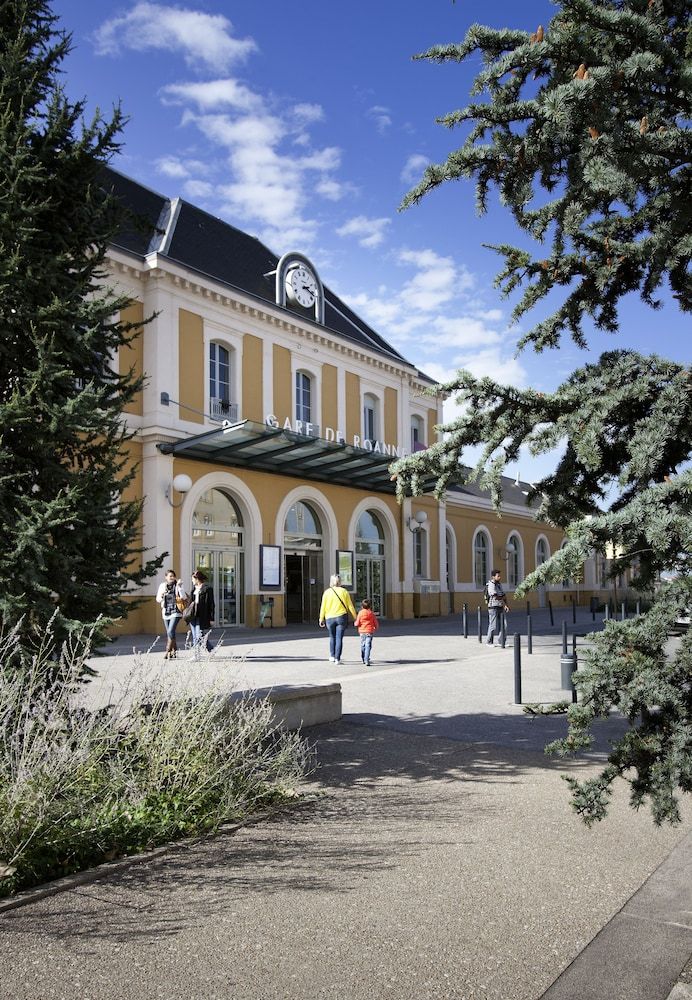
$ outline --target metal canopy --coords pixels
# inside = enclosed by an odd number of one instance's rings
[[[203,461],[267,472],[357,488],[371,492],[395,494],[395,483],[390,480],[389,467],[395,458],[345,444],[297,433],[291,430],[271,427],[261,423],[246,420],[173,443],[162,443],[157,446],[162,453]],[[425,491],[433,488],[435,481],[432,477]]]

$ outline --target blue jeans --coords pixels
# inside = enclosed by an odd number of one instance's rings
[[[333,618],[327,618],[325,622],[329,637],[330,657],[338,661],[341,659],[343,639],[348,623],[348,614],[344,614]]]
[[[195,622],[189,622],[192,639],[192,644],[193,650],[199,654],[203,636],[203,631],[201,625]],[[209,653],[214,648],[210,640],[210,630],[208,630],[206,634],[206,649]]]
[[[166,633],[167,639],[174,640],[175,638],[177,624],[181,617],[181,615],[177,612],[171,615],[164,615],[163,620]]]
[[[361,633],[360,637],[361,645],[361,657],[364,664],[368,665],[370,661],[373,636],[372,633]]]

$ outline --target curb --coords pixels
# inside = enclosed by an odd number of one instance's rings
[[[215,832],[170,842],[143,852],[104,862],[91,868],[68,875],[54,881],[24,890],[13,896],[0,899],[0,914],[37,902],[41,900],[94,882],[140,864],[154,860],[164,855],[194,846],[221,834],[232,833],[242,828],[257,824],[285,812],[312,804],[319,796],[310,793],[300,800],[258,813],[252,815],[241,821],[221,825]]]

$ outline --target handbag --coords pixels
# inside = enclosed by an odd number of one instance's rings
[[[182,613],[182,616],[184,620],[189,622],[196,614],[196,602],[192,599],[189,604],[185,607]]]
[[[186,599],[178,596],[176,596],[175,602],[178,611],[183,615],[188,605],[187,604]]]
[[[337,597],[342,606],[347,614],[349,618],[355,620],[338,592],[332,587],[331,589]]]

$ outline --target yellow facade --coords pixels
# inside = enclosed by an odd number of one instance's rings
[[[113,247],[110,258],[112,276],[132,302],[122,317],[142,327],[120,355],[119,369],[145,375],[146,385],[124,416],[134,435],[129,454],[139,470],[131,491],[144,499],[141,542],[148,555],[167,553],[164,561],[186,581],[199,565],[209,573],[217,596],[217,625],[227,628],[256,626],[270,602],[272,627],[314,620],[318,595],[338,566],[352,561],[354,598],[370,597],[383,617],[400,618],[458,613],[464,605],[477,606],[488,571],[499,567],[511,594],[514,585],[565,542],[561,531],[536,521],[516,488],[499,518],[487,497],[450,489],[443,503],[428,495],[397,504],[387,467],[397,456],[435,442],[442,417],[442,399],[425,393],[435,385],[349,313],[318,281],[315,308],[301,307],[286,294],[283,278],[298,263],[317,274],[313,264],[297,252],[277,259],[275,272],[260,254],[256,284],[248,291],[207,273],[207,267],[183,264],[184,248],[168,258],[169,232],[158,250]],[[534,599],[539,603],[587,599],[602,590],[595,566],[586,566],[583,580],[552,586]],[[141,603],[119,630],[160,632],[160,611],[154,600],[157,580],[137,595]],[[210,223],[201,212],[197,229]],[[247,244],[247,253],[257,252],[257,242]]]

